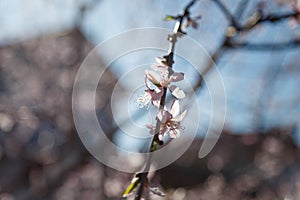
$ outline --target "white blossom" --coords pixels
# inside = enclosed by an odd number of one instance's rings
[[[179,101],[177,100],[175,100],[172,105],[169,113],[166,109],[160,110],[157,116],[158,120],[160,120],[161,124],[161,129],[160,134],[162,134],[162,136],[165,132],[169,132],[168,133],[171,138],[178,138],[180,135],[182,129],[183,131],[183,126],[180,125],[180,123],[184,118],[186,116],[187,110],[186,110],[180,114],[178,113],[180,112]]]

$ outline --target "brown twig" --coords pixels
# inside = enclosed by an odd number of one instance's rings
[[[226,45],[226,47],[236,49],[254,50],[258,51],[259,50],[281,50],[291,48],[299,48],[300,46],[300,38],[295,38],[295,39],[289,41],[283,42],[272,43],[274,42],[267,43],[260,43],[254,44],[256,43],[242,42],[236,42],[232,40],[229,40]]]
[[[212,55],[210,60],[201,74],[203,76],[207,74],[210,70],[214,63],[215,63],[219,60],[223,53],[226,48],[236,49],[257,50],[280,50],[289,48],[293,48],[300,47],[300,39],[294,39],[286,42],[276,43],[261,43],[255,44],[247,42],[235,42],[232,38],[228,36],[224,36],[224,38],[221,43],[218,49]],[[229,22],[229,27],[232,27],[238,32],[250,30],[259,24],[266,22],[270,22],[274,23],[286,19],[290,17],[297,17],[300,13],[296,12],[278,15],[271,15],[259,18],[255,23],[250,26],[241,26],[236,19],[240,17],[243,12],[246,8],[247,4],[247,0],[241,0],[241,1],[236,12],[236,16],[232,15],[225,5],[219,0],[213,0],[219,7],[226,17]],[[202,87],[203,82],[203,78],[201,76],[193,88],[195,92]]]
[[[224,14],[227,19],[231,25],[238,29],[239,29],[240,26],[238,22],[235,18],[223,3],[219,0],[213,0],[220,9]]]

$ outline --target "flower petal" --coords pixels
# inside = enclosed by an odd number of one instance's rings
[[[148,123],[145,125],[149,130],[150,128],[150,132],[153,136],[154,134],[155,128],[152,124]]]
[[[150,97],[151,95],[151,100],[154,101],[160,100],[162,95],[163,95],[163,89],[156,88],[154,89],[148,89],[144,91],[148,93],[149,93]]]
[[[153,84],[158,85],[160,84],[160,76],[156,73],[153,71],[149,70],[145,70],[145,74],[149,81],[151,81]]]
[[[166,72],[164,71],[168,70],[168,67],[161,64],[160,64],[155,63],[151,65],[151,68],[156,71],[159,71],[161,73]]]
[[[172,118],[170,121],[176,122],[180,122],[185,118],[187,111],[186,109],[183,113],[177,116]]]
[[[182,99],[186,96],[185,95],[184,91],[179,88],[179,87],[173,85],[172,84],[169,88],[173,96],[177,98],[178,99]]]
[[[171,138],[178,138],[180,135],[180,130],[178,129],[171,129],[169,132],[170,139]]]
[[[148,87],[146,88],[150,90],[151,89],[149,84],[147,83],[149,82],[147,78],[146,73],[144,76],[144,81],[146,87]]]
[[[152,101],[152,104],[158,108],[159,108],[160,104],[160,100],[155,100],[157,101]]]
[[[168,120],[171,118],[172,118],[172,116],[168,111],[164,110],[160,110],[157,115],[158,120],[163,124],[165,124],[167,121]]]
[[[152,124],[148,123],[145,125],[148,129],[153,129],[154,127]]]
[[[178,100],[174,100],[171,107],[170,113],[171,113],[173,118],[179,114],[180,110],[179,101]]]
[[[181,73],[175,72],[171,75],[169,82],[176,82],[180,81],[184,79],[184,73],[180,72]]]

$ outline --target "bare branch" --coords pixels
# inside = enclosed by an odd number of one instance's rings
[[[189,4],[188,3],[184,9],[185,14],[186,13],[190,11],[188,10],[199,0],[192,0]]]
[[[239,24],[235,18],[230,12],[224,4],[219,0],[213,0],[221,10],[224,14],[225,16],[228,20],[230,24],[230,26],[234,26],[237,29],[239,29],[240,25]]]
[[[252,18],[250,17],[248,20],[247,24],[243,26],[241,26],[237,19],[241,16],[247,5],[248,1],[246,0],[241,0],[238,6],[238,8],[235,16],[231,13],[227,7],[219,0],[213,0],[224,14],[230,23],[230,26],[234,27],[237,31],[243,31],[251,29],[261,23],[266,22],[272,22],[272,23],[287,19],[287,18],[300,16],[300,12],[295,12],[280,14],[272,14],[265,16],[261,16],[263,15],[259,12],[255,13],[258,14],[255,16],[256,20],[252,23],[251,22]]]
[[[248,23],[244,26],[239,28],[238,30],[240,31],[244,31],[249,30],[262,23],[267,22],[275,23],[280,21],[285,20],[288,18],[292,17],[296,17],[300,15],[300,12],[291,12],[293,13],[278,14],[273,14],[266,16],[261,16],[260,14],[255,17],[258,17],[255,23]],[[251,20],[250,18],[249,20]]]
[[[237,49],[237,48],[249,50],[258,50],[262,51],[269,50],[281,50],[291,48],[299,48],[300,46],[300,38],[298,38],[285,42],[271,43],[273,42],[267,43],[258,43],[258,44],[246,42],[235,42],[231,40],[228,40],[226,44],[226,47],[230,48],[234,48]]]
[[[294,17],[298,17],[296,16],[300,15],[300,12],[294,12],[292,13],[288,13],[280,15],[273,14],[262,18],[258,21],[260,22],[258,23],[268,21],[272,22],[276,22],[287,18]]]

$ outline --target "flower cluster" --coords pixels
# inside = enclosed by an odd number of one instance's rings
[[[157,119],[161,123],[158,132],[160,141],[166,132],[172,138],[176,138],[180,136],[180,132],[183,128],[180,124],[186,114],[186,110],[180,114],[179,99],[184,99],[185,95],[184,91],[177,86],[172,83],[177,82],[184,79],[184,73],[178,72],[174,72],[173,69],[168,66],[166,58],[157,58],[156,63],[151,65],[152,70],[145,70],[145,82],[146,88],[145,93],[138,98],[137,101],[141,107],[145,107],[149,108],[150,104],[152,104],[160,109],[157,115]],[[175,99],[169,111],[165,105],[160,105],[161,98],[166,90],[169,90],[172,95]],[[152,124],[147,124],[146,127],[149,128],[151,133],[156,135],[155,128]]]
[[[180,81],[184,79],[184,74],[182,73],[175,72],[169,67],[168,66],[166,62],[166,59],[162,58],[156,58],[157,62],[152,65],[151,66],[153,70],[145,70],[145,84],[147,88],[145,91],[145,93],[138,98],[137,101],[139,103],[140,107],[148,107],[150,103],[151,103],[159,108],[160,100],[164,92],[164,90],[168,88],[174,97],[178,99],[182,99],[185,97],[185,93],[178,87],[174,85],[171,85],[172,82],[176,82]]]
[[[170,138],[178,138],[180,135],[180,131],[184,129],[184,127],[180,125],[180,123],[184,118],[187,112],[187,110],[186,110],[180,114],[179,113],[180,111],[179,102],[178,100],[174,100],[170,110],[169,112],[166,108],[166,107],[158,112],[157,119],[161,122],[160,127],[159,134],[159,138],[161,141],[163,136],[166,132],[169,134]],[[155,134],[155,127],[151,124],[147,124],[146,127],[150,129],[152,134]]]

